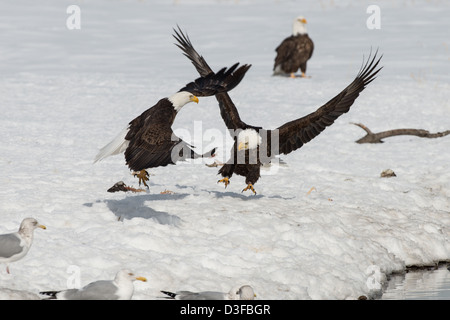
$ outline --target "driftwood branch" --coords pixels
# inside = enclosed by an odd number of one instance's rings
[[[421,129],[397,129],[385,131],[377,133],[374,133],[368,128],[364,125],[360,123],[351,123],[363,129],[367,134],[362,138],[356,141],[356,143],[383,143],[382,139],[389,137],[401,135],[411,135],[420,137],[425,138],[436,138],[445,136],[450,134],[450,129],[443,132],[431,133],[429,131]]]

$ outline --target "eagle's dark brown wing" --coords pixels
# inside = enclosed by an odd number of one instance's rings
[[[171,133],[170,138],[158,136],[156,140],[146,137],[139,144],[135,142],[130,144],[125,153],[127,164],[131,170],[136,171],[173,164],[188,159],[194,159],[200,157],[210,157],[214,155],[215,149],[212,150],[202,155],[197,153],[193,150],[193,146],[187,143],[177,136],[170,130]]]
[[[170,155],[172,148],[180,141],[173,141],[171,125],[175,117],[176,113],[171,103],[167,98],[163,98],[152,107],[143,112],[142,114],[131,121],[129,125],[129,130],[125,138],[130,143],[125,151],[125,156],[126,162],[131,170],[138,171],[148,168],[161,166],[165,166],[172,163]]]
[[[185,56],[192,62],[198,72],[202,76],[207,76],[214,73],[205,60],[194,48],[188,36],[183,33],[178,26],[178,31],[174,29],[175,34],[174,37],[178,42],[177,46],[183,51]],[[235,130],[251,127],[241,120],[237,109],[227,92],[223,92],[215,95],[219,105],[221,115],[227,128]],[[245,69],[242,70],[242,77],[251,65],[244,65]],[[238,69],[235,73],[237,73]]]
[[[249,67],[246,64],[238,68],[239,62],[228,68],[224,68],[220,69],[217,73],[210,73],[205,76],[202,76],[184,86],[178,91],[187,91],[195,95],[200,97],[211,96],[221,92],[226,92],[231,90],[237,86],[243,78]]]
[[[214,149],[204,155],[200,155],[194,152],[191,148],[192,146],[188,144],[174,134],[171,128],[176,112],[171,103],[167,98],[163,98],[154,106],[147,110],[130,122],[129,130],[125,138],[129,143],[125,151],[125,159],[127,164],[131,170],[138,171],[149,168],[169,165],[185,159],[210,156],[214,153]]]
[[[278,128],[279,146],[279,154],[287,154],[299,148],[317,136],[327,127],[333,124],[337,118],[348,111],[356,99],[369,83],[373,81],[376,75],[383,67],[376,69],[382,57],[376,59],[377,52],[373,58],[369,57],[366,63],[362,66],[360,71],[353,82],[332,99],[312,113],[304,117],[286,123]]]
[[[176,34],[172,36],[178,41],[179,44],[175,43],[175,45],[181,49],[186,57],[191,60],[196,69],[201,76],[206,76],[209,74],[214,73],[213,71],[206,62],[202,56],[198,54],[196,50],[194,49],[190,40],[188,36],[184,34],[179,26],[178,27],[179,32],[175,29],[173,29]]]

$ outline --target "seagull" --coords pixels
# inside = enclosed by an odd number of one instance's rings
[[[101,280],[90,283],[82,288],[80,289],[72,289],[57,291],[44,291],[39,294],[49,296],[48,300],[130,300],[134,291],[133,281],[137,280],[145,282],[148,280],[145,277],[137,276],[128,269],[123,269],[118,272],[113,280]]]
[[[256,296],[252,287],[248,285],[245,285],[240,287],[231,289],[228,293],[209,291],[199,292],[183,291],[179,291],[175,293],[167,291],[160,291],[167,295],[168,299],[185,300],[253,300]]]
[[[0,263],[5,263],[7,273],[10,274],[9,263],[16,261],[24,257],[28,252],[31,246],[33,239],[34,229],[38,228],[47,229],[44,225],[39,224],[37,220],[33,218],[25,218],[21,223],[20,227],[18,232],[3,234],[0,235]]]

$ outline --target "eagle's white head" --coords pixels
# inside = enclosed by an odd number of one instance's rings
[[[293,33],[294,37],[296,35],[307,34],[307,31],[306,26],[307,22],[305,18],[302,16],[298,16],[298,17],[294,19],[293,26]]]
[[[167,99],[172,103],[172,104],[174,108],[177,112],[186,104],[190,102],[194,102],[198,103],[199,99],[193,94],[189,92],[185,91],[181,91],[174,94]]]
[[[257,148],[260,143],[261,143],[262,139],[258,132],[256,130],[252,129],[246,129],[241,131],[240,131],[237,137],[238,150],[244,150],[253,149]]]

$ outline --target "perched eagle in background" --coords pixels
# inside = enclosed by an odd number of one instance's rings
[[[241,120],[237,109],[227,92],[218,93],[215,96],[218,101],[221,115],[228,129],[235,131],[234,138],[233,153],[231,157],[222,167],[219,171],[223,178],[217,182],[223,182],[227,186],[231,177],[235,173],[245,177],[247,186],[242,191],[251,190],[256,194],[253,186],[258,180],[260,176],[260,167],[271,162],[274,157],[280,154],[287,154],[298,149],[317,136],[327,127],[333,124],[337,118],[348,111],[356,99],[369,83],[373,81],[376,75],[383,67],[376,69],[381,59],[376,59],[377,51],[372,59],[370,55],[367,61],[363,63],[359,72],[354,80],[336,96],[315,111],[305,116],[286,123],[274,130],[268,130],[246,124]],[[187,36],[179,29],[174,36],[180,44],[176,44],[191,61],[201,76],[207,76],[213,72],[203,57],[196,52]]]
[[[306,25],[307,21],[304,17],[300,16],[293,21],[293,32],[291,36],[283,40],[283,41],[275,50],[277,53],[273,69],[275,75],[290,75],[290,77],[295,78],[295,74],[299,68],[301,71],[301,77],[306,77],[307,62],[312,56],[314,48],[314,44],[310,37],[307,35]]]
[[[127,165],[139,179],[139,184],[143,183],[147,188],[148,173],[145,169],[174,164],[178,161],[190,158],[209,157],[214,155],[215,149],[201,155],[194,152],[188,144],[174,134],[171,127],[177,114],[186,103],[193,102],[199,103],[198,97],[212,96],[220,92],[225,92],[233,89],[242,79],[250,66],[244,65],[238,68],[239,62],[228,68],[223,68],[217,74],[211,73],[188,84],[170,97],[162,98],[153,106],[131,121],[127,127],[112,141],[100,150],[96,156],[94,163],[106,157],[124,152]]]

